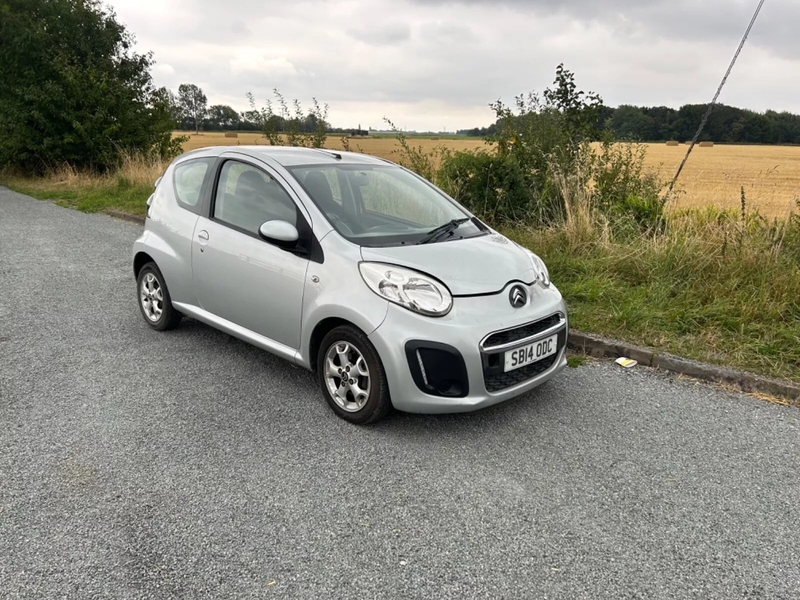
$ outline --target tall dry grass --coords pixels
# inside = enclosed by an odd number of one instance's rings
[[[32,178],[6,172],[0,176],[4,184],[13,189],[38,198],[55,200],[60,204],[88,212],[96,212],[109,209],[114,209],[142,216],[146,211],[145,202],[152,191],[156,180],[163,174],[168,164],[157,157],[145,155],[128,154],[123,156],[122,163],[115,172],[101,174],[78,170],[66,164],[50,170],[42,177]]]
[[[800,382],[800,203],[786,219],[768,219],[747,206],[746,196],[738,211],[709,208],[667,212],[663,229],[642,234],[619,226],[598,211],[592,188],[581,183],[579,177],[557,177],[567,207],[565,224],[548,228],[510,227],[504,233],[541,255],[550,267],[551,275],[569,303],[571,323],[578,328],[601,333],[703,361],[723,364]]]
[[[162,175],[169,163],[156,156],[129,153],[123,155],[122,163],[114,173],[98,174],[85,171],[80,171],[69,165],[65,164],[47,173],[44,178],[48,184],[63,186],[66,189],[84,189],[88,187],[106,187],[122,184],[129,186],[153,186],[154,182]]]

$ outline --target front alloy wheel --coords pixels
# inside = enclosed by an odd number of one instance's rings
[[[339,341],[331,345],[327,353],[325,363],[325,375],[328,392],[339,407],[348,412],[356,412],[362,409],[369,398],[370,386],[370,376],[368,367],[362,354],[355,346],[345,341]]]
[[[337,415],[351,423],[364,424],[375,422],[387,415],[391,408],[388,385],[382,363],[376,349],[361,330],[351,325],[342,325],[331,330],[322,340],[317,357],[317,372],[325,399]]]

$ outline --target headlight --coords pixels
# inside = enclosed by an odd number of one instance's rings
[[[546,288],[550,285],[549,272],[543,260],[539,256],[528,250],[528,253],[533,265],[533,268],[538,278]]]
[[[380,263],[362,262],[358,265],[362,277],[369,288],[378,295],[388,300],[415,312],[429,316],[444,316],[449,312],[452,306],[452,297],[449,291],[443,284],[428,276],[413,270],[392,265]]]

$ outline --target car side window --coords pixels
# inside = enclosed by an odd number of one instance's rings
[[[183,207],[198,214],[200,213],[201,204],[200,199],[203,183],[209,170],[215,159],[211,158],[201,158],[199,159],[187,160],[175,166],[173,174],[173,179],[175,194],[179,204]]]
[[[298,213],[296,205],[280,184],[263,171],[251,165],[230,159],[223,164],[216,191],[213,213],[213,218],[256,235],[262,223],[272,220],[284,220],[297,227]]]

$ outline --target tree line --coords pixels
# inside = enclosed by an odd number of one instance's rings
[[[240,112],[228,105],[207,105],[207,99],[201,88],[194,84],[184,83],[179,86],[177,95],[169,95],[177,128],[186,131],[263,131],[268,138],[272,133],[305,134],[338,133],[356,136],[369,134],[359,124],[357,128],[346,128],[332,127],[327,120],[328,105],[321,105],[314,99],[310,108],[305,110],[298,100],[287,101],[278,89],[273,89],[273,98],[268,99],[262,108],[257,108],[255,97],[251,94],[246,94],[250,104],[250,110]]]
[[[267,132],[271,130],[278,132],[296,131],[300,133],[312,134],[321,128],[331,131],[327,118],[327,106],[320,106],[315,100],[310,110],[305,111],[297,100],[288,103],[278,90],[273,90],[274,100],[269,99],[263,108],[258,108],[253,94],[247,95],[251,108],[246,111],[236,111],[232,106],[219,104],[208,106],[207,98],[202,89],[191,83],[179,84],[177,95],[171,95],[170,99],[177,129],[188,131],[263,131]]]
[[[676,141],[684,142],[692,139],[709,104],[688,104],[677,109],[666,107],[640,107],[629,105],[622,105],[616,108],[601,106],[597,113],[596,131],[609,131],[616,139],[647,142]],[[718,104],[711,114],[699,140],[721,143],[784,144],[800,144],[800,115],[787,112],[768,111],[764,113]],[[487,127],[459,130],[458,134],[483,137],[493,137],[497,130],[497,122]]]

